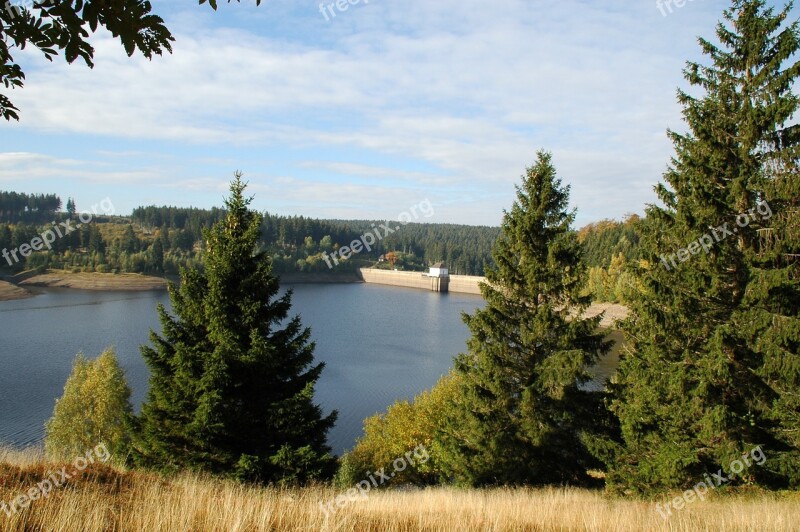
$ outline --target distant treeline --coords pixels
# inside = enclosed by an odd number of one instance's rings
[[[578,231],[578,239],[583,248],[583,262],[589,267],[600,267],[607,268],[612,258],[621,254],[629,261],[637,260],[639,256],[639,243],[642,219],[636,215],[631,215],[621,222],[616,220],[604,220],[586,225]]]
[[[425,266],[441,261],[447,265],[451,273],[463,275],[484,275],[486,266],[494,263],[491,254],[492,248],[500,233],[499,227],[477,226],[450,224],[410,223],[381,238],[377,245],[377,250],[382,254],[393,250],[402,258],[408,256],[416,257]],[[326,224],[344,229],[356,238],[370,232],[375,233],[384,221],[342,220],[327,220]],[[397,223],[388,224],[390,229],[396,229]],[[382,236],[386,230],[381,230]],[[342,243],[349,244],[350,240]]]
[[[491,263],[491,248],[499,233],[499,228],[444,224],[423,224],[409,223],[385,237],[385,230],[380,231],[380,238],[370,251],[365,250],[348,261],[343,261],[334,268],[338,271],[349,270],[374,262],[390,251],[396,252],[399,258],[396,267],[414,269],[443,260],[454,274],[483,275],[486,265]],[[262,248],[272,256],[275,270],[281,273],[292,272],[318,272],[330,270],[323,257],[325,253],[331,253],[379,227],[386,220],[322,220],[299,216],[283,216],[265,213],[263,219]],[[209,210],[151,206],[136,208],[130,219],[142,228],[153,232],[165,228],[187,231],[200,240],[202,227],[208,227],[220,219],[224,212],[216,208]],[[396,228],[397,224],[392,222],[388,227]]]
[[[499,227],[420,223],[400,224],[383,220],[330,220],[263,213],[261,250],[272,257],[274,270],[279,273],[302,272],[352,271],[356,268],[374,265],[409,270],[420,270],[442,260],[453,274],[484,276],[487,266],[493,264],[491,250],[500,233]],[[177,274],[181,266],[203,263],[202,230],[225,218],[225,210],[217,208],[209,209],[147,206],[134,209],[130,217],[103,217],[53,242],[52,249],[33,254],[22,263],[13,265],[18,269],[44,267],[83,271]],[[623,222],[606,220],[588,225],[577,232],[584,249],[584,260],[590,268],[590,282],[588,288],[597,300],[618,301],[624,299],[623,264],[638,259],[639,217],[631,216]],[[0,191],[0,250],[18,248],[48,229],[50,222],[74,217],[75,205],[70,198],[67,213],[57,212],[62,203],[57,195],[30,195]],[[331,271],[324,257],[369,233],[377,236],[375,244],[347,260],[340,260]],[[391,252],[392,262],[382,261]],[[393,230],[388,235],[382,224]]]
[[[29,194],[13,192],[0,191],[0,223],[46,223],[52,221],[54,215],[62,206],[61,199],[55,194]]]
[[[614,220],[604,220],[587,225],[578,231],[578,239],[582,246],[583,254],[582,259],[588,268],[588,279],[586,291],[592,294],[593,300],[621,303],[625,303],[627,298],[634,286],[634,279],[629,270],[629,266],[640,259],[640,240],[644,219],[632,214],[622,222]]]

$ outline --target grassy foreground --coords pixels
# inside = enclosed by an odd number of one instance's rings
[[[282,490],[249,486],[188,474],[170,480],[153,474],[116,469],[105,465],[90,465],[79,475],[10,517],[0,508],[0,530],[7,531],[235,531],[300,530],[373,531],[487,531],[597,530],[602,531],[665,530],[800,531],[800,494],[718,496],[704,502],[696,502],[664,521],[649,502],[608,498],[601,493],[575,489],[519,489],[457,490],[440,488],[414,491],[379,491],[370,493],[368,499],[351,502],[327,518],[319,505],[331,501],[343,492],[329,487]],[[11,501],[66,464],[49,464],[33,452],[0,451],[0,503]]]

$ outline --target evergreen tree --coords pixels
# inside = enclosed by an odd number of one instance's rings
[[[91,253],[101,253],[105,251],[105,242],[100,231],[96,225],[92,223],[83,225],[82,234],[85,234],[84,242],[86,246]]]
[[[785,125],[798,108],[798,99],[790,90],[800,70],[800,63],[785,64],[798,50],[798,24],[784,25],[791,5],[776,13],[760,0],[734,0],[716,31],[721,47],[700,38],[702,51],[711,58],[710,67],[688,62],[684,77],[706,93],[697,98],[679,90],[679,99],[690,131],[686,134],[669,133],[677,151],[661,185],[655,187],[664,207],[650,206],[642,240],[643,266],[638,273],[640,291],[629,299],[631,316],[624,326],[631,350],[621,361],[612,407],[620,422],[623,442],[606,446],[610,486],[647,492],[656,489],[689,487],[720,467],[729,475],[728,465],[759,444],[768,457],[765,467],[753,467],[730,482],[753,482],[772,487],[800,485],[800,357],[797,352],[800,327],[800,273],[798,257],[798,127]]]
[[[5,225],[0,226],[0,250],[12,247],[12,240],[13,242],[12,232],[10,226],[3,224]],[[4,265],[1,262],[0,265]]]
[[[166,470],[188,467],[223,474],[250,481],[291,483],[302,482],[332,474],[334,464],[325,436],[335,420],[335,412],[324,418],[313,400],[314,386],[324,366],[313,362],[314,343],[309,342],[310,330],[302,327],[299,317],[287,318],[291,305],[291,291],[279,297],[279,281],[272,273],[269,257],[255,253],[260,234],[261,215],[248,209],[250,199],[243,197],[245,186],[237,173],[232,185],[225,219],[204,232],[206,242],[205,271],[182,270],[180,287],[171,286],[170,293],[174,317],[159,306],[163,337],[151,332],[152,347],[141,348],[151,372],[150,392],[142,410],[142,437],[139,443],[140,463]]]
[[[455,412],[437,436],[444,470],[459,483],[473,485],[496,484],[588,484],[587,468],[594,464],[579,433],[590,427],[602,409],[599,398],[581,387],[589,380],[587,368],[609,347],[597,330],[601,316],[589,319],[582,317],[591,300],[581,295],[585,275],[576,234],[570,227],[576,211],[568,211],[569,186],[562,186],[548,154],[540,151],[536,164],[527,169],[512,209],[505,214],[493,255],[496,266],[487,271],[487,282],[481,286],[486,308],[463,317],[472,334],[467,353],[456,358],[456,368],[463,386]]]
[[[157,272],[163,272],[164,258],[164,251],[161,239],[157,237],[152,245],[152,265],[153,269]]]
[[[133,229],[133,226],[129,224],[125,227],[125,231],[122,237],[121,242],[121,250],[126,253],[131,254],[136,253],[139,249],[139,241]]]
[[[171,239],[170,234],[169,227],[165,226],[161,230],[158,237],[161,241],[162,248],[165,252],[171,248]]]

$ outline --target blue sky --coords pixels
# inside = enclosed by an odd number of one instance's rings
[[[252,0],[220,5],[216,12],[191,0],[154,0],[154,8],[175,35],[174,54],[152,60],[128,56],[106,32],[95,34],[96,66],[91,70],[80,64],[48,63],[33,49],[15,54],[27,74],[26,86],[9,94],[23,113],[20,123],[0,123],[0,189],[28,192],[52,192],[76,199],[79,211],[108,197],[121,215],[139,205],[220,206],[234,170],[243,171],[258,210],[325,218],[391,219],[428,198],[436,214],[425,221],[497,225],[514,199],[514,187],[540,148],[550,151],[561,178],[572,187],[572,203],[579,209],[578,224],[642,212],[673,153],[665,129],[684,130],[674,92],[685,85],[681,72],[686,60],[700,59],[696,36],[710,37],[728,1],[694,0],[663,15],[654,1],[502,0],[361,0],[341,12],[334,6],[323,15],[318,0],[266,0],[257,8]]]

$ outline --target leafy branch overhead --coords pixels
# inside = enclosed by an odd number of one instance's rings
[[[25,74],[21,66],[15,62],[13,52],[15,48],[21,50],[30,45],[40,50],[49,61],[62,54],[69,64],[80,58],[89,66],[93,67],[94,49],[88,39],[101,27],[107,29],[114,37],[119,39],[127,54],[131,57],[137,49],[148,59],[167,51],[171,53],[174,38],[161,17],[152,13],[152,4],[146,0],[36,0],[25,5],[18,0],[0,0],[0,80],[6,89],[20,88],[24,85]],[[5,93],[0,93],[0,115],[7,120],[19,120],[19,110]],[[217,10],[217,0],[199,0],[200,4],[208,3],[212,9]],[[255,0],[258,6],[262,0]]]

